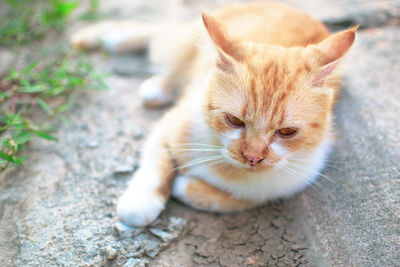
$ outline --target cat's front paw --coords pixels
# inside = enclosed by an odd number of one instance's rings
[[[117,205],[117,214],[126,224],[134,226],[145,226],[149,224],[154,221],[165,207],[165,201],[157,192],[146,190],[139,188],[129,188],[120,198]]]
[[[156,75],[142,82],[138,90],[138,94],[142,101],[143,105],[147,108],[156,108],[161,107],[167,105],[172,102],[170,98],[165,91],[162,86],[162,81],[163,77]]]

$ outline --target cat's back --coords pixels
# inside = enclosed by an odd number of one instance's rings
[[[325,26],[319,21],[310,16],[304,12],[288,5],[274,2],[251,2],[249,3],[239,3],[226,5],[216,10],[214,13],[218,19],[222,21],[234,35],[244,40],[260,43],[266,43],[280,45],[285,47],[296,46],[305,46],[311,43],[317,43],[329,36],[329,32]]]

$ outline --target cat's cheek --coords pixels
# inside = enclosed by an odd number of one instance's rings
[[[238,128],[240,129],[235,129],[227,131],[221,135],[221,142],[224,146],[225,148],[229,146],[232,142],[240,138],[242,133],[242,129]]]
[[[274,142],[270,145],[271,147],[275,152],[275,153],[281,157],[283,157],[287,156],[288,152],[286,148],[281,144],[276,143],[278,142]]]

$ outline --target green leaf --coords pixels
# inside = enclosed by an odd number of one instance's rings
[[[66,124],[70,124],[70,119],[69,121],[67,117],[61,115],[60,118],[61,121]]]
[[[15,163],[18,165],[22,166],[23,160],[26,159],[26,156],[21,157],[17,158],[19,157],[13,157]]]
[[[21,84],[25,87],[30,87],[31,86],[29,82],[30,81],[25,80],[27,79],[21,78],[20,80]]]
[[[58,107],[57,110],[58,113],[61,113],[65,111],[69,108],[70,104],[68,101],[67,103],[65,103]]]
[[[41,92],[45,89],[42,87],[37,85],[35,86],[30,86],[24,87],[20,89],[19,88],[19,92],[24,93],[36,93]]]
[[[10,96],[8,94],[0,92],[0,100],[8,98]]]
[[[15,69],[11,68],[10,67],[9,74],[5,79],[6,81],[9,80],[16,79],[20,76],[19,75],[16,71]]]
[[[31,70],[35,68],[38,64],[38,62],[35,62],[31,64],[22,71],[26,74],[31,72]]]
[[[5,153],[1,151],[0,152],[0,157],[10,162],[14,162],[14,161],[13,157],[8,155]]]
[[[33,138],[33,136],[31,132],[23,132],[19,133],[15,139],[15,142],[18,144],[23,144],[29,141]]]
[[[39,131],[34,131],[35,134],[40,137],[44,139],[55,141],[57,141],[59,140],[55,137],[47,133]]]
[[[63,3],[57,3],[56,14],[62,17],[66,17],[75,9],[79,6],[79,3],[77,2],[65,2]]]
[[[49,106],[48,105],[44,100],[38,97],[36,99],[37,103],[41,106],[46,113],[50,115],[54,114],[54,113],[51,107]]]
[[[25,129],[27,128],[27,125],[22,123],[16,123],[11,125],[13,126],[13,127],[18,130]]]

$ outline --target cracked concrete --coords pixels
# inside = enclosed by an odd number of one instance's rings
[[[68,117],[70,124],[61,125],[57,135],[60,141],[56,144],[37,140],[30,147],[30,157],[22,168],[9,170],[0,177],[0,266],[247,266],[400,266],[399,201],[400,159],[399,135],[400,99],[400,63],[399,1],[308,1],[286,0],[323,20],[335,28],[362,22],[365,28],[358,36],[357,45],[346,64],[343,90],[335,112],[336,116],[337,142],[329,162],[317,184],[292,198],[269,203],[262,207],[242,213],[221,215],[195,211],[174,201],[170,201],[157,223],[149,229],[128,229],[118,223],[115,213],[115,204],[127,181],[137,167],[143,140],[163,111],[147,111],[140,107],[135,90],[144,77],[136,71],[139,64],[124,73],[137,72],[133,77],[110,76],[107,80],[110,90],[81,94]],[[160,17],[167,14],[182,17],[190,17],[199,12],[193,1],[173,1],[166,7],[152,0],[145,3],[137,1],[130,3],[104,1],[103,10],[119,6],[120,12],[113,16],[124,18],[137,14],[145,18]],[[99,68],[108,68],[112,59],[96,56]],[[115,260],[107,260],[105,254],[106,247],[114,248],[118,254]],[[211,9],[213,1],[205,1],[204,6]]]

